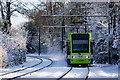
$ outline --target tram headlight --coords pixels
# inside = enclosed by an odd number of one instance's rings
[[[86,55],[85,59],[86,57],[86,59],[90,58],[90,57]]]
[[[71,57],[74,59],[77,57],[73,56]]]
[[[76,59],[77,57],[76,56],[72,56],[72,59]]]

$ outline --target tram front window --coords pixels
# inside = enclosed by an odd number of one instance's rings
[[[79,52],[83,53],[81,52],[85,53],[89,52],[89,41],[87,40],[73,40],[73,44],[72,49],[74,53],[81,53]]]

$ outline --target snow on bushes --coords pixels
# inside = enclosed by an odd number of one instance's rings
[[[21,64],[26,61],[26,54],[25,56],[26,50],[26,36],[22,34],[26,34],[25,33],[24,29],[23,31],[19,29],[20,30],[14,30],[16,29],[12,30],[10,34],[2,34],[4,33],[0,32],[0,68],[4,68],[12,66]]]

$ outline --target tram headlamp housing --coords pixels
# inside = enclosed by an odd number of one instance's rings
[[[84,57],[87,59],[91,58],[87,55]]]
[[[73,59],[76,59],[76,56],[72,56]]]
[[[89,58],[89,56],[84,57],[87,58]]]
[[[78,57],[74,55],[73,57],[72,55],[72,59],[76,59]]]
[[[88,55],[73,55],[72,58],[73,59],[81,58],[88,59],[91,57]]]

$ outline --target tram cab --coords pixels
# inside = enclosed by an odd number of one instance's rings
[[[66,43],[66,54],[67,56],[66,57],[68,65],[78,65],[87,64],[91,64],[93,60],[92,53],[92,48],[91,44],[92,40],[92,34],[90,33],[69,33],[68,36],[68,41]]]

